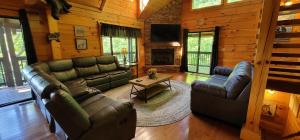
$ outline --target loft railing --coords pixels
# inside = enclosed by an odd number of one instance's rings
[[[5,72],[3,62],[4,61],[2,56],[1,58],[0,56],[0,86],[4,86],[8,85],[6,83],[6,75],[11,75],[11,73]],[[17,57],[17,61],[19,65],[18,64],[20,71],[27,65],[27,58],[25,57]],[[25,81],[24,77],[22,77],[22,82],[25,83],[26,79]]]
[[[209,72],[211,64],[211,54],[212,56],[211,52],[204,52],[192,51],[188,51],[187,56],[188,54],[188,68],[190,72],[196,72],[199,67],[201,67],[200,73],[210,74],[209,73]]]

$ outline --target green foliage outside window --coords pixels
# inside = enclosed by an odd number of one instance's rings
[[[214,38],[214,32],[200,32],[196,33],[189,33],[188,36],[188,54],[187,52],[188,58],[188,69],[190,72],[194,72],[206,74],[209,74],[210,71],[211,57],[212,50]]]
[[[196,9],[208,7],[219,5],[220,5],[222,4],[222,0],[193,0],[192,5],[192,9]]]
[[[227,3],[231,3],[241,1],[243,0],[227,0]]]
[[[222,0],[193,0],[192,3],[192,9],[198,9],[208,7],[220,5],[222,4]],[[225,1],[228,3],[232,3],[240,1],[243,1],[241,0],[229,0]]]
[[[126,60],[127,58],[127,63],[135,63],[136,61],[136,38],[128,37],[112,37],[104,36],[102,37],[103,49],[103,53],[106,55],[110,55],[112,54],[117,57],[120,64],[122,64],[124,63],[123,59],[123,55],[121,53],[122,48],[126,48],[127,49]],[[112,40],[112,44],[111,42]]]

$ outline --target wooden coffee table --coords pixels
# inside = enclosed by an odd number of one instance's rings
[[[157,73],[157,78],[155,79],[149,79],[148,76],[145,76],[131,80],[128,82],[133,85],[132,86],[130,95],[130,99],[131,99],[131,95],[135,95],[145,100],[145,103],[147,103],[147,100],[152,97],[160,93],[164,90],[168,88],[170,88],[171,91],[172,89],[170,80],[172,76],[173,75]],[[138,89],[137,86],[142,87],[142,89]]]

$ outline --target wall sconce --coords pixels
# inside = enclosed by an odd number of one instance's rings
[[[178,46],[176,47],[180,46],[180,43],[178,42],[170,42],[169,44],[172,46]]]

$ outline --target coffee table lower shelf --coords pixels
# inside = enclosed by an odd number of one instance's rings
[[[144,100],[145,100],[145,103],[147,103],[147,100],[160,93],[166,89],[169,88],[171,89],[171,86],[170,85],[158,84],[153,86],[149,88],[146,88],[139,90],[134,86],[137,86],[138,85],[134,85],[133,83],[132,88],[130,95],[130,99],[131,99],[131,95],[135,95]],[[135,92],[132,91],[135,90]]]

